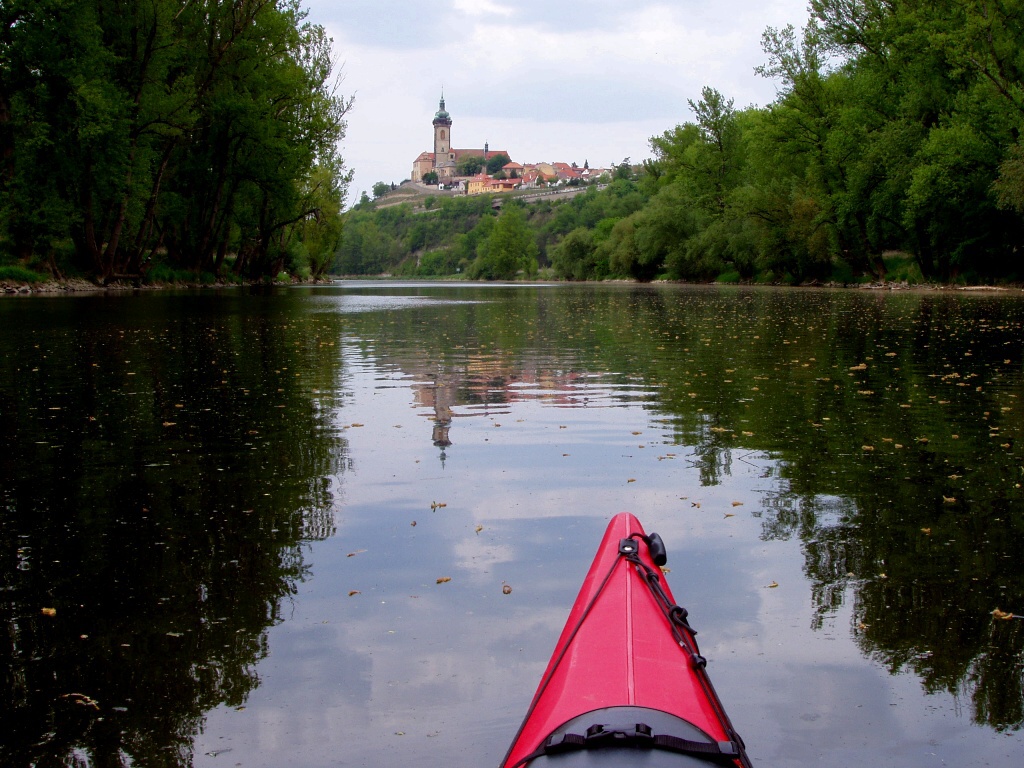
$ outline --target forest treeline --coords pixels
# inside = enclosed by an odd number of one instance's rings
[[[0,15],[0,266],[47,271],[57,278],[66,270],[102,281],[176,276],[175,270],[254,279],[283,272],[314,277],[332,264],[341,230],[341,214],[349,176],[337,151],[351,102],[339,94],[330,41],[321,27],[308,22],[298,0],[247,0],[225,3],[213,0],[122,2],[115,0],[3,0]]]
[[[689,105],[696,118],[651,139],[652,157],[628,179],[557,206],[547,203],[508,213],[530,229],[538,265],[563,279],[637,278],[807,281],[821,279],[1021,280],[1020,249],[1024,241],[1024,151],[1019,133],[1024,122],[1024,3],[1019,0],[810,0],[810,17],[804,29],[767,29],[762,38],[765,60],[758,73],[777,82],[778,98],[767,107],[735,108],[733,100],[708,86]],[[484,204],[444,200],[435,213],[355,210],[349,215],[337,268],[346,273],[477,274],[486,263],[492,216]],[[527,274],[530,256],[517,270]]]

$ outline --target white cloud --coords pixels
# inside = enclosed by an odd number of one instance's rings
[[[310,21],[323,24],[334,39],[337,59],[345,62],[345,87],[357,95],[342,153],[355,172],[354,197],[377,181],[400,181],[409,176],[414,157],[431,146],[431,121],[443,86],[457,147],[491,146],[507,149],[515,161],[617,162],[628,156],[636,162],[649,155],[647,139],[691,118],[686,100],[697,98],[703,85],[716,87],[741,107],[774,99],[775,87],[752,72],[764,60],[759,41],[765,26],[802,25],[806,19],[805,0],[681,0],[677,2],[592,0],[586,3],[537,0],[453,0],[424,3],[407,0],[349,0],[344,3],[309,0]]]
[[[508,17],[513,15],[513,10],[498,3],[491,0],[453,0],[453,9],[471,16],[496,15]]]

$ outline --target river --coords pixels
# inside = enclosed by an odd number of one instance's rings
[[[617,285],[506,285],[345,282],[328,286],[14,298],[0,301],[0,609],[4,625],[0,763],[12,766],[497,766],[520,722],[609,517],[629,509],[667,542],[669,585],[688,611],[717,690],[757,766],[1016,765],[1024,743],[1024,619],[996,619],[992,611],[1024,614],[1024,298],[1019,294]]]

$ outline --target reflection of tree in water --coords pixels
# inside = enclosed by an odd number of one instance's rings
[[[522,396],[512,384],[560,373],[551,393],[573,403],[571,376],[607,371],[621,383],[639,382],[647,392],[657,391],[656,409],[676,445],[690,446],[702,486],[719,485],[744,455],[755,454],[771,463],[775,491],[766,495],[761,512],[766,538],[800,538],[818,626],[846,602],[852,600],[853,632],[864,651],[894,671],[913,669],[928,690],[943,690],[972,701],[975,719],[998,729],[1024,726],[1022,679],[1024,621],[993,622],[990,611],[1024,607],[1024,581],[1018,544],[1024,537],[1021,459],[1013,436],[1024,434],[1024,391],[1019,370],[1024,332],[1018,303],[942,296],[731,290],[685,291],[673,296],[651,286],[627,291],[556,291],[542,302],[465,304],[446,311],[444,322],[427,324],[411,313],[386,331],[419,340],[400,365],[412,374],[427,361],[445,360],[455,382],[464,381],[452,403],[486,407]],[[431,331],[417,335],[410,330],[417,322]],[[625,400],[626,387],[618,386],[615,397]]]
[[[331,429],[334,404],[318,398],[298,382],[321,375],[325,381],[337,378],[337,354],[313,342],[337,334],[309,323],[296,328],[261,317],[159,318],[120,331],[84,323],[26,335],[24,347],[0,349],[0,354],[31,359],[37,370],[0,368],[0,409],[5,415],[0,438],[10,449],[0,461],[0,559],[4,640],[0,654],[6,692],[0,703],[5,733],[0,759],[5,765],[188,765],[206,711],[221,704],[240,706],[258,682],[253,665],[267,653],[265,629],[280,620],[282,603],[306,574],[301,541],[330,535],[334,528],[330,479],[344,470],[344,445]]]
[[[943,691],[972,701],[974,718],[997,729],[1017,729],[1024,725],[1024,693],[1022,671],[1024,636],[1020,620],[995,621],[990,612],[1000,605],[1016,605],[1024,591],[1016,537],[1006,535],[1008,506],[982,497],[969,504],[921,505],[921,487],[875,477],[873,487],[849,491],[848,498],[812,497],[781,492],[766,504],[765,535],[776,539],[796,535],[803,541],[806,573],[812,584],[816,626],[852,598],[852,631],[863,651],[894,674],[912,669],[929,692]]]

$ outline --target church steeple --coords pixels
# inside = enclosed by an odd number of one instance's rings
[[[439,108],[435,115],[433,123],[435,126],[442,122],[448,125],[451,125],[451,119],[449,113],[446,111],[443,90],[442,91],[439,103]]]
[[[438,109],[432,122],[434,134],[433,150],[434,154],[433,170],[437,173],[440,180],[448,180],[454,175],[456,163],[455,153],[452,149],[451,138],[451,130],[452,120],[450,115],[446,110],[443,89],[442,90]]]

